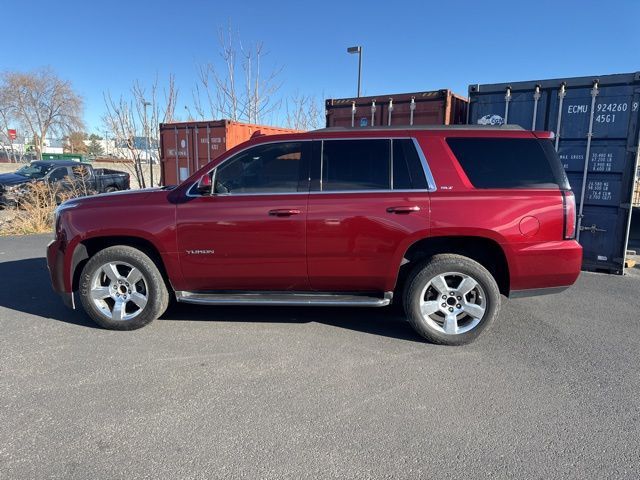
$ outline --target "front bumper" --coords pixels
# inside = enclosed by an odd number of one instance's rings
[[[64,275],[64,263],[65,255],[62,243],[59,239],[54,239],[48,244],[46,253],[47,259],[47,264],[53,290],[60,295],[65,305],[70,308],[75,309],[75,300],[73,291],[69,289],[65,288]]]

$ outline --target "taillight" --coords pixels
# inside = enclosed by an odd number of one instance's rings
[[[575,198],[573,192],[569,190],[562,191],[564,216],[564,240],[575,239],[576,229],[576,207]]]

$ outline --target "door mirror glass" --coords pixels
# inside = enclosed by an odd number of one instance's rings
[[[213,172],[208,172],[200,177],[197,183],[196,188],[197,192],[202,195],[210,195],[212,187],[212,178]]]

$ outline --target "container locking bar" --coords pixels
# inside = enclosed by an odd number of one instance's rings
[[[414,112],[416,108],[415,97],[411,97],[410,110],[410,124],[412,127],[414,120]]]
[[[506,89],[505,98],[505,109],[504,120],[504,124],[508,124],[509,105],[512,98],[511,91],[511,87],[507,87]]]
[[[561,124],[562,120],[563,104],[564,99],[566,95],[566,84],[564,81],[560,86],[558,93],[559,103],[558,110],[558,114],[556,128],[555,150],[558,151],[560,138]]]
[[[591,97],[592,97],[590,114],[589,127],[587,138],[587,143],[585,156],[584,160],[582,185],[578,218],[578,226],[576,240],[579,241],[583,216],[584,202],[586,192],[589,161],[593,131],[595,108],[596,99],[599,93],[598,84],[598,80],[595,80],[591,92]]]
[[[534,108],[533,112],[532,125],[531,129],[532,131],[536,130],[536,125],[538,106],[539,99],[541,98],[540,87],[539,85],[536,85],[534,94],[533,99],[534,97]]]
[[[391,120],[392,112],[394,108],[393,103],[393,99],[391,98],[389,99],[388,114],[388,126],[391,126]]]
[[[353,128],[355,125],[356,105],[356,101],[352,101],[351,118],[351,127]]]
[[[371,112],[371,126],[375,126],[375,117],[374,117],[376,110],[375,100],[372,101]]]

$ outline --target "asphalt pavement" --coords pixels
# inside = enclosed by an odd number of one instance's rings
[[[137,478],[579,478],[639,478],[640,470],[640,269],[625,277],[583,273],[576,286],[560,295],[505,301],[499,319],[477,342],[463,347],[443,347],[424,343],[392,309],[210,307],[174,306],[159,320],[136,332],[116,332],[99,329],[80,311],[67,310],[51,290],[43,254],[48,236],[0,237],[0,478],[128,479]]]

